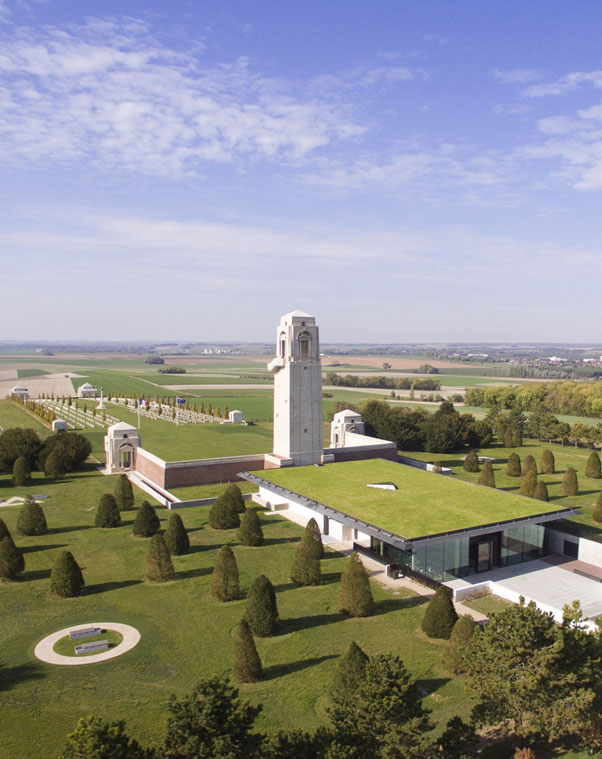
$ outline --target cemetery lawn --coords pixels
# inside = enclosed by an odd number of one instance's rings
[[[51,434],[51,430],[33,415],[28,412],[16,404],[6,400],[0,400],[0,427],[7,429],[14,427],[29,428],[33,429],[42,437],[47,436]]]
[[[109,643],[109,648],[114,648],[122,642],[123,636],[115,630],[104,630],[99,634],[92,636],[71,640],[69,635],[67,635],[56,642],[53,648],[54,652],[60,655],[67,656],[79,656],[77,657],[92,655],[98,653],[98,651],[93,651],[86,655],[86,653],[77,655],[75,652],[75,647],[83,643],[90,643],[105,640]]]
[[[467,719],[471,704],[463,683],[444,668],[441,659],[446,643],[426,638],[419,629],[426,600],[406,591],[396,594],[373,584],[377,608],[374,617],[353,620],[337,613],[337,591],[344,558],[329,552],[322,562],[323,585],[300,589],[287,577],[301,528],[275,515],[261,515],[266,542],[258,549],[236,545],[236,531],[215,531],[207,526],[208,507],[186,509],[180,513],[191,537],[192,553],[174,558],[176,580],[158,586],[145,580],[145,564],[149,541],[131,535],[133,512],[124,512],[122,527],[103,530],[92,526],[99,495],[114,489],[116,479],[88,471],[54,484],[37,475],[32,488],[13,489],[7,476],[0,477],[1,497],[43,492],[51,496],[43,505],[51,531],[45,537],[14,537],[25,551],[26,573],[16,582],[0,584],[0,617],[2,704],[0,711],[0,759],[58,755],[66,735],[83,715],[94,714],[109,719],[126,719],[129,733],[146,744],[162,739],[168,715],[167,702],[171,692],[183,697],[200,678],[230,672],[231,645],[229,632],[243,615],[245,592],[256,575],[264,571],[276,586],[281,621],[280,634],[256,642],[266,672],[263,682],[241,686],[242,696],[264,706],[257,728],[267,730],[301,728],[311,730],[326,722],[327,691],[339,657],[354,639],[370,654],[389,652],[399,654],[419,683],[436,722],[445,724],[456,713]],[[115,659],[79,667],[60,667],[36,661],[32,655],[36,642],[58,629],[101,620],[121,622],[136,627],[143,637],[134,649]],[[209,594],[210,577],[217,550],[225,541],[233,545],[241,573],[241,599],[228,603],[216,602]],[[70,550],[82,568],[86,583],[83,596],[73,599],[53,598],[49,593],[49,572],[59,550]],[[13,532],[19,507],[4,507],[0,512]],[[162,508],[157,511],[165,528],[168,512]],[[137,491],[137,504],[148,496]]]

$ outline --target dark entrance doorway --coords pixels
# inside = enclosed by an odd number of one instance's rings
[[[493,540],[484,540],[477,543],[476,571],[477,573],[489,571],[492,567],[493,557]]]

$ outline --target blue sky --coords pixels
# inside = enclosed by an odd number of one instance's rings
[[[280,314],[298,308],[317,315],[323,341],[369,342],[454,341],[599,341],[602,222],[602,11],[599,1],[527,3],[522,0],[307,0],[115,1],[0,0],[0,224],[2,339],[119,339],[270,340]]]

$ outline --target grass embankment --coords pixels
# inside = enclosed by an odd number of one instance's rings
[[[50,428],[37,419],[35,415],[27,411],[13,402],[5,400],[0,400],[0,427],[7,429],[15,427],[28,428],[34,429],[41,437],[48,436],[51,432]]]

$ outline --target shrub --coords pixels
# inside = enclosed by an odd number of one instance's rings
[[[532,470],[528,470],[521,480],[521,484],[519,490],[519,494],[525,496],[532,498],[534,497],[535,490],[537,482],[536,475]]]
[[[262,668],[261,661],[256,648],[251,630],[247,622],[243,619],[234,629],[233,634],[234,641],[233,662],[233,670],[235,678],[241,682],[258,682],[262,677]]]
[[[522,433],[519,428],[515,428],[512,432],[512,447],[521,447],[523,443],[522,438]]]
[[[324,558],[324,551],[320,529],[315,519],[311,518],[306,526],[304,535],[310,539],[312,543],[308,543],[308,548],[315,558],[320,559]]]
[[[599,479],[602,477],[601,464],[600,457],[596,451],[592,451],[589,456],[586,465],[585,472],[585,476],[589,478],[595,479]]]
[[[5,536],[0,539],[0,579],[14,580],[20,574],[24,571],[25,566],[22,552],[18,549],[10,536]]]
[[[95,517],[95,527],[108,528],[118,527],[121,523],[121,519],[119,509],[113,494],[107,493],[101,496],[97,509]]]
[[[254,635],[265,637],[275,634],[277,630],[279,617],[275,592],[271,581],[262,573],[252,582],[247,595],[244,617]]]
[[[533,456],[529,454],[525,458],[522,464],[521,475],[524,477],[528,471],[533,471],[537,476],[537,468],[535,460]]]
[[[548,449],[543,449],[540,460],[540,469],[542,473],[549,474],[555,474],[555,461],[553,453]]]
[[[357,553],[352,553],[346,561],[341,578],[338,597],[338,604],[340,612],[355,617],[363,617],[371,615],[374,610],[374,603],[367,573]]]
[[[96,716],[88,716],[79,720],[74,731],[68,734],[66,738],[66,743],[59,759],[126,759],[152,759],[153,754],[149,751],[140,747],[139,743],[125,734],[125,724],[123,720],[107,722]]]
[[[333,680],[330,689],[330,696],[334,701],[339,703],[344,701],[349,695],[355,693],[358,685],[362,682],[369,657],[355,641],[351,641],[345,654],[339,658]]]
[[[465,471],[470,472],[480,472],[478,456],[475,450],[469,452],[466,456],[464,460],[463,467]]]
[[[147,501],[143,501],[135,517],[132,530],[133,534],[140,537],[150,537],[160,529],[160,521],[153,507]]]
[[[511,428],[506,428],[503,434],[503,444],[505,448],[511,448],[512,446],[512,432]]]
[[[28,460],[24,457],[20,457],[15,460],[13,467],[13,484],[17,487],[21,487],[30,484],[31,480],[31,469]]]
[[[212,576],[210,588],[211,594],[220,601],[230,601],[236,599],[239,594],[239,571],[234,553],[229,545],[224,545],[219,550],[217,554]]]
[[[548,502],[549,498],[548,490],[545,482],[541,481],[537,482],[534,492],[533,497],[534,498],[541,501]]]
[[[82,589],[85,583],[81,570],[71,552],[67,551],[61,551],[54,564],[51,571],[50,584],[50,588],[51,592],[58,596],[67,598],[81,595]]]
[[[169,516],[167,528],[164,536],[165,542],[169,550],[171,555],[182,555],[187,553],[190,549],[190,544],[189,537],[179,514],[171,512]]]
[[[246,507],[242,492],[236,483],[231,483],[226,488],[223,495],[228,498],[235,508],[236,512],[240,514],[245,513]]]
[[[427,606],[422,621],[421,626],[426,635],[433,638],[449,639],[454,626],[457,622],[458,618],[451,596],[450,590],[446,586],[441,586],[437,590]]]
[[[305,535],[297,545],[290,573],[291,580],[297,584],[302,586],[311,585],[319,585],[321,581],[321,573],[320,560],[314,557],[315,548],[313,539],[306,536]]]
[[[602,490],[598,496],[596,503],[594,506],[593,513],[592,515],[594,520],[599,523],[602,523]],[[0,534],[1,536],[1,531]]]
[[[154,582],[163,582],[174,579],[175,574],[173,565],[170,554],[162,535],[156,534],[152,536],[149,547],[146,566],[148,579]]]
[[[8,473],[12,471],[16,459],[23,457],[27,459],[32,470],[36,467],[42,444],[36,432],[32,429],[24,429],[16,427],[8,429],[0,434],[0,471]]]
[[[563,476],[562,484],[564,496],[574,496],[578,494],[578,481],[577,474],[574,468],[568,467]]]
[[[209,513],[208,520],[211,527],[219,530],[236,528],[240,526],[240,518],[234,502],[224,492],[216,500],[212,506]]]
[[[91,445],[90,440],[80,433],[69,431],[59,431],[46,439],[42,449],[39,454],[39,462],[40,468],[46,470],[46,465],[47,459],[52,451],[56,451],[66,472],[72,472],[81,469],[91,452]]]
[[[65,467],[58,450],[54,449],[48,455],[45,460],[44,469],[46,477],[53,479],[62,479],[65,474]]]
[[[5,537],[12,537],[10,532],[6,524],[2,518],[0,518],[0,540],[1,540]]]
[[[491,462],[487,461],[484,465],[478,479],[478,484],[484,486],[495,488],[495,477]]]
[[[463,665],[464,657],[470,646],[477,625],[469,615],[461,615],[457,620],[452,629],[449,640],[449,646],[445,655],[445,665],[452,671],[457,674],[463,672]]]
[[[263,544],[264,537],[259,517],[255,509],[248,509],[242,514],[240,527],[237,536],[239,543],[248,546],[259,546]]]
[[[120,511],[126,511],[134,508],[134,495],[132,485],[126,474],[120,474],[117,481],[114,494],[114,497]]]
[[[509,456],[507,461],[506,472],[507,475],[513,477],[521,477],[521,463],[518,454],[512,452]]]
[[[22,535],[29,536],[38,536],[47,534],[48,530],[46,519],[43,511],[40,505],[30,496],[28,496],[19,514],[17,522],[17,532]]]

